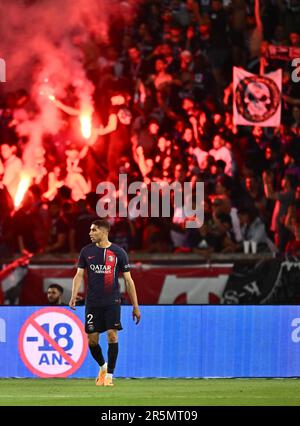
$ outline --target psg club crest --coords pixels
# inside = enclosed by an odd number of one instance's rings
[[[234,124],[239,125],[277,126],[280,124],[281,106],[281,70],[268,74],[268,76],[260,76],[251,74],[241,69],[235,67],[234,72]]]

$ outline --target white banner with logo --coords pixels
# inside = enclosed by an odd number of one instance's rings
[[[282,70],[280,69],[262,76],[250,73],[241,68],[234,67],[233,74],[233,123],[236,125],[259,126],[264,127],[276,127],[280,125],[281,115],[281,100],[282,78]]]
[[[131,272],[137,291],[139,303],[152,305],[161,304],[219,304],[226,286],[228,279],[233,268],[233,264],[178,265],[179,266],[164,265],[132,264]],[[69,265],[31,265],[29,269],[21,294],[20,303],[29,305],[47,304],[46,293],[49,284],[53,283],[57,283],[64,288],[63,302],[67,304],[70,298],[72,282],[74,276],[76,272],[76,267]],[[121,293],[129,303],[129,299],[125,294],[126,290],[124,280],[121,274],[119,280]],[[84,296],[84,290],[82,287],[80,296]]]

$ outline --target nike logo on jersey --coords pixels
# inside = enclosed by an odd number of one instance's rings
[[[95,258],[95,256],[88,256],[88,258],[89,260]]]

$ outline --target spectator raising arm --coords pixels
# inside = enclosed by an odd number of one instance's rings
[[[114,114],[110,114],[109,117],[108,124],[104,127],[105,126],[101,126],[95,131],[99,134],[98,135],[102,136],[110,133],[116,130],[117,128],[117,116]]]
[[[49,98],[58,108],[68,114],[68,115],[79,116],[80,112],[79,110],[74,108],[67,105],[66,105],[57,99],[56,98],[55,96],[51,95],[50,94]]]

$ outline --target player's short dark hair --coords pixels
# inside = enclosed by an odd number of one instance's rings
[[[99,228],[105,228],[109,233],[110,229],[110,223],[105,219],[98,219],[100,220],[96,220],[91,223]]]
[[[48,286],[48,290],[52,288],[54,288],[58,290],[62,295],[64,291],[64,290],[62,286],[56,283],[53,283]]]

